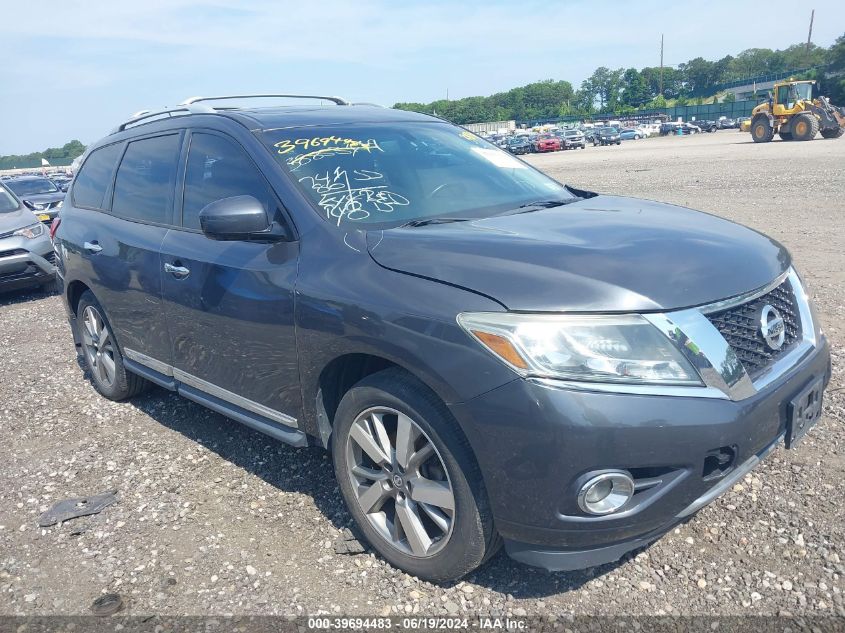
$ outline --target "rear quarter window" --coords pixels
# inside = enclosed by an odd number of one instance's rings
[[[119,143],[93,150],[78,173],[74,182],[72,192],[74,206],[96,209],[105,209],[104,197],[111,182],[113,173],[121,152],[123,145]]]

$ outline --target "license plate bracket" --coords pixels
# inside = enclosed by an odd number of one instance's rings
[[[785,442],[787,448],[792,449],[798,444],[821,417],[824,385],[824,378],[819,378],[812,381],[790,401],[787,411],[788,415]]]

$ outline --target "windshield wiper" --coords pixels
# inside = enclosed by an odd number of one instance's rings
[[[417,227],[438,224],[444,224],[458,222],[470,221],[479,218],[466,218],[444,217],[436,217],[432,218],[412,220],[400,226],[405,227]]]
[[[526,203],[519,205],[518,209],[522,209],[530,207],[547,208],[551,208],[569,203],[571,200],[550,199],[548,200],[540,200]]]
[[[557,199],[541,200],[525,203],[513,210],[501,214],[497,217],[527,213],[534,211],[566,205],[580,200],[578,197],[564,200]]]

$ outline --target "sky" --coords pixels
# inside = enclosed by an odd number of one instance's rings
[[[762,4],[740,0],[697,0],[691,3],[650,0],[501,1],[497,0],[353,0],[141,0],[0,0],[0,155],[41,150],[77,138],[86,144],[96,140],[135,111],[177,104],[189,96],[273,92],[340,95],[348,99],[391,105],[398,101],[426,102],[441,98],[487,95],[541,79],[566,79],[576,87],[597,67],[639,67],[659,65],[660,33],[665,33],[665,63],[673,66],[699,56],[712,60],[753,47],[781,48],[806,40],[810,8],[816,8],[813,42],[826,47],[845,32],[845,7],[840,0],[814,0],[810,5],[774,0]]]

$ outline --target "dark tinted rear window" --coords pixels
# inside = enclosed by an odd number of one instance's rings
[[[180,143],[178,133],[130,142],[122,160],[116,176],[112,207],[113,213],[124,218],[157,223],[170,223],[172,202]]]
[[[122,144],[114,144],[93,151],[86,160],[76,177],[73,187],[73,203],[77,206],[98,209],[104,208],[104,197],[112,178],[113,171],[122,150]]]

